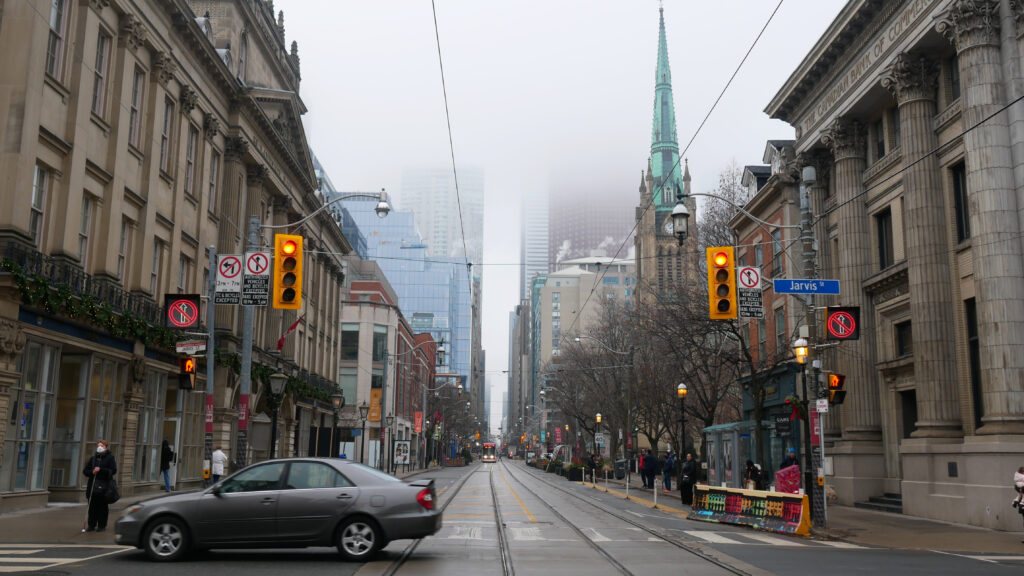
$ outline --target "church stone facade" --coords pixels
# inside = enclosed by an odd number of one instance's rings
[[[832,483],[844,505],[888,492],[901,494],[906,514],[1007,530],[1019,529],[1019,521],[1007,505],[1010,481],[1024,454],[1024,139],[1024,105],[1008,105],[1024,94],[1024,4],[1018,0],[852,0],[844,8],[769,104],[765,112],[794,126],[798,159],[817,168],[818,180],[811,192],[817,234],[819,276],[841,280],[841,294],[831,303],[860,307],[861,337],[822,352],[823,368],[846,374],[847,401],[826,419]]]

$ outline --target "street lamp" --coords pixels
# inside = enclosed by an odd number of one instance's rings
[[[385,417],[385,421],[390,444],[389,453],[389,463],[393,464],[393,456],[394,440],[392,427],[394,420],[394,416],[390,413]],[[383,467],[383,458],[381,461]]]
[[[361,444],[360,455],[360,462],[365,463],[365,439],[366,423],[369,410],[369,406],[367,404],[365,399],[364,401],[358,408],[361,420],[362,420]]]
[[[806,339],[801,337],[796,340],[793,344],[794,353],[798,364],[805,365],[808,354],[808,343]]]
[[[334,416],[334,419],[331,437],[332,446],[329,450],[329,456],[336,456],[336,454],[331,454],[337,445],[335,442],[334,435],[342,409],[344,408],[346,401],[345,397],[341,389],[337,389],[335,393],[331,396]],[[338,453],[340,455],[340,448]]]
[[[271,395],[269,399],[271,404],[272,414],[271,446],[270,453],[270,458],[274,459],[276,455],[277,428],[278,414],[281,398],[287,383],[288,376],[281,373],[276,373],[269,376],[271,391]]]
[[[682,246],[688,234],[687,226],[688,226],[689,211],[685,204],[683,194],[681,189],[677,184],[676,189],[676,197],[677,201],[672,211],[671,216],[674,234],[677,240],[679,246]]]
[[[685,401],[688,391],[688,389],[685,383],[680,383],[677,387],[677,396],[680,400],[681,444],[679,453],[683,453],[686,449],[685,412]]]
[[[812,490],[811,451],[811,439],[809,405],[809,401],[807,385],[807,377],[806,362],[808,354],[808,341],[804,338],[800,336],[793,344],[793,348],[797,363],[801,365],[802,369],[802,391],[803,397],[802,402],[804,409],[804,460],[803,480],[805,493],[810,495]]]

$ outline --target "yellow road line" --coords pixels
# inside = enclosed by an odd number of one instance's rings
[[[521,507],[523,511],[532,523],[537,523],[536,518],[532,515],[523,502],[517,493],[512,487],[508,480],[505,476],[503,472],[503,468],[499,467],[499,472],[501,475],[507,486]],[[495,506],[499,505],[496,501]]]
[[[445,519],[457,518],[480,517],[492,517],[495,515],[492,513],[471,513],[449,514],[446,513],[444,516]]]

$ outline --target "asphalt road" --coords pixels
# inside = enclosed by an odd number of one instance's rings
[[[113,574],[178,575],[193,572],[223,576],[245,575],[318,574],[373,576],[380,574],[418,575],[441,574],[555,574],[559,576],[611,574],[685,574],[715,576],[722,574],[781,575],[798,573],[857,574],[945,574],[996,575],[1019,574],[1024,567],[1024,556],[987,556],[878,548],[765,533],[726,525],[697,522],[526,467],[518,460],[428,471],[436,481],[441,503],[446,505],[443,530],[420,542],[394,541],[367,564],[344,562],[333,548],[294,550],[261,549],[203,552],[173,564],[151,563],[141,551],[110,545],[0,544],[0,573],[60,574],[109,576]],[[652,499],[651,491],[642,491],[640,498]]]

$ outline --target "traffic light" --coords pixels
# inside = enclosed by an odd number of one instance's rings
[[[830,403],[835,405],[842,404],[846,396],[846,392],[843,388],[846,376],[842,374],[833,373],[828,375],[829,401]]]
[[[737,305],[734,251],[733,246],[726,247],[706,247],[709,300],[709,313],[710,319],[737,319]]]
[[[301,308],[302,304],[303,237],[299,235],[275,234],[275,241],[273,280],[273,291],[272,306],[276,309],[283,309],[296,310]]]
[[[179,358],[180,373],[179,374],[179,389],[184,390],[194,390],[195,384],[197,373],[197,366],[196,359],[192,357]]]

